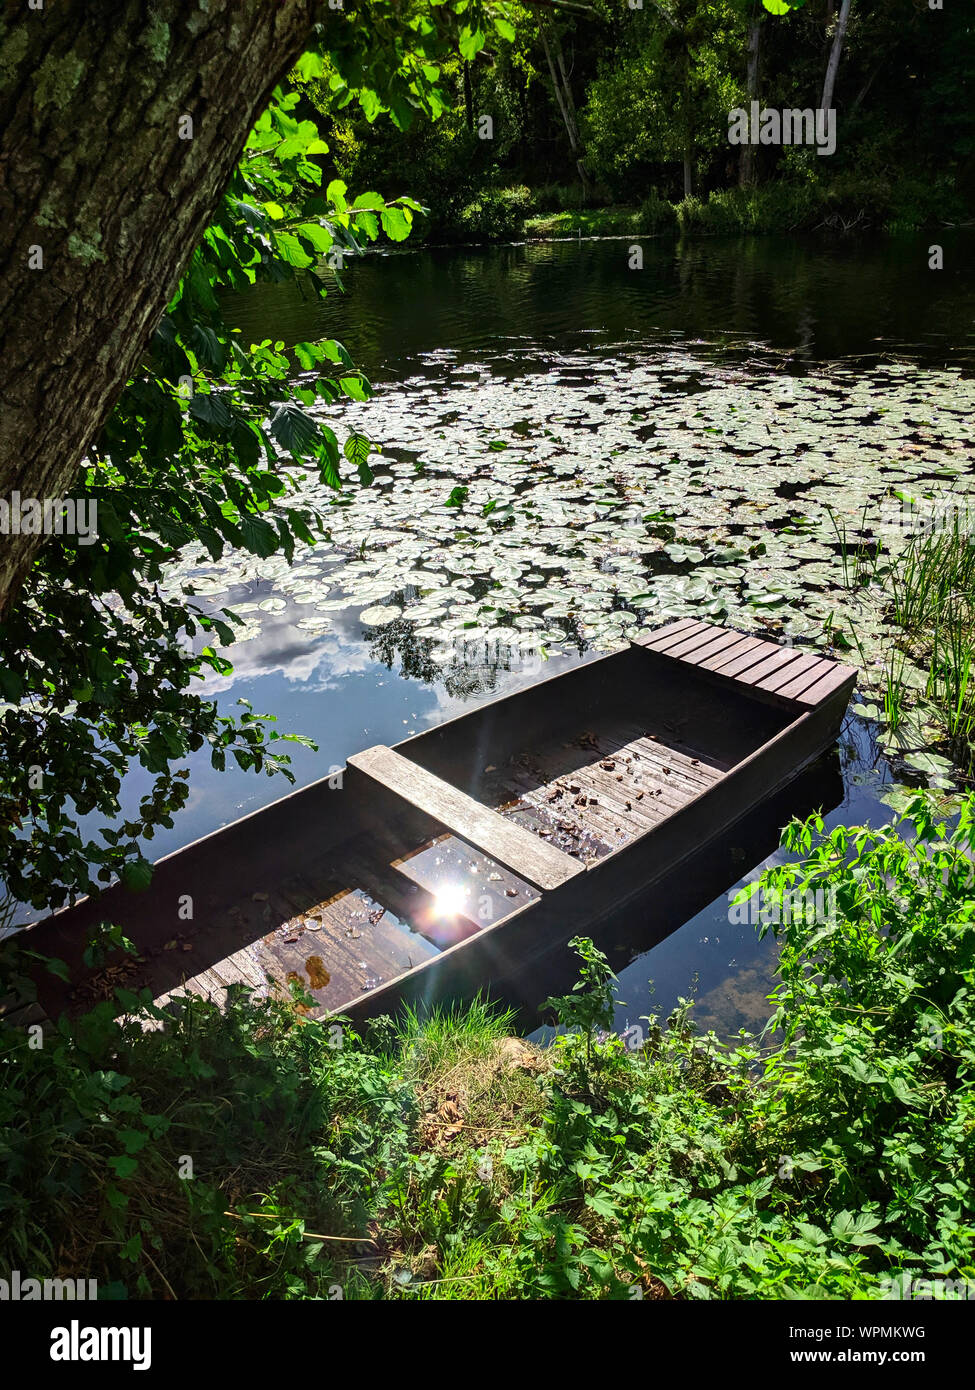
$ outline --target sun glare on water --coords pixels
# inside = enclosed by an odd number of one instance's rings
[[[446,885],[434,894],[434,909],[438,917],[452,917],[463,911],[469,890],[461,885]]]

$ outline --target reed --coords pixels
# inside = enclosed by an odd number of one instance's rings
[[[877,578],[883,554],[882,541],[864,539],[867,512],[870,502],[864,504],[856,540],[851,539],[845,520],[838,519],[833,508],[827,504],[825,510],[835,533],[839,547],[845,587],[849,589],[863,588]]]
[[[889,570],[890,617],[909,637],[913,649],[926,663],[928,672],[926,693],[944,727],[953,757],[967,771],[975,761],[975,545],[956,517],[952,527],[915,536]],[[892,657],[885,671],[884,709],[899,720],[903,717],[906,695],[903,658],[898,665]]]

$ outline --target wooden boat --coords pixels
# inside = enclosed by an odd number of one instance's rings
[[[485,705],[392,747],[378,746],[353,755],[343,773],[316,782],[158,861],[150,890],[136,895],[119,884],[28,929],[30,947],[69,963],[71,990],[46,971],[38,982],[40,1003],[49,1015],[147,984],[162,1002],[180,987],[220,998],[234,983],[260,990],[298,984],[312,997],[311,1017],[337,1012],[357,1020],[413,1004],[464,996],[515,977],[534,958],[692,870],[722,834],[785,786],[834,742],[856,679],[855,670],[823,656],[688,619],[647,633],[628,647]],[[142,955],[92,972],[80,965],[87,930],[102,920],[120,925]]]

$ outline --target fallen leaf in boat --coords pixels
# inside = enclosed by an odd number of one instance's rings
[[[312,989],[323,989],[328,986],[331,976],[325,968],[322,958],[317,955],[311,955],[306,962],[306,968]]]
[[[613,760],[604,760],[599,763],[602,770],[613,771],[616,765]]]

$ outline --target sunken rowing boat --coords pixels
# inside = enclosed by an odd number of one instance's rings
[[[221,998],[233,984],[260,991],[298,985],[314,1000],[313,1018],[337,1012],[358,1020],[412,1004],[462,997],[514,978],[533,959],[683,874],[731,827],[790,783],[835,741],[857,675],[853,669],[820,655],[685,619],[648,633],[622,650],[487,704],[392,747],[377,746],[351,756],[344,774],[320,780],[158,861],[149,891],[138,895],[118,884],[29,928],[29,945],[70,965],[71,990],[51,973],[39,978],[39,1001],[48,1014],[83,1006],[122,983],[130,990],[148,987],[158,1002],[181,988]],[[140,957],[95,971],[80,960],[89,928],[106,921],[119,925],[138,947]]]

